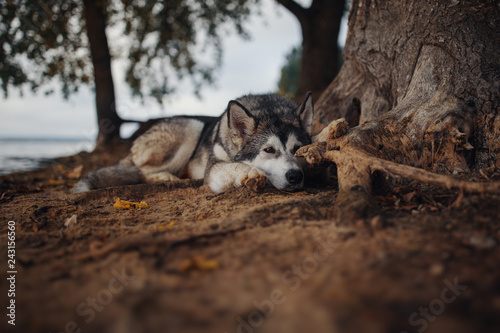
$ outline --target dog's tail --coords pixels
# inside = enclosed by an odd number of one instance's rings
[[[128,185],[139,184],[144,182],[144,177],[141,171],[127,158],[116,165],[95,170],[86,177],[80,180],[73,189],[73,192],[77,193],[106,187]]]

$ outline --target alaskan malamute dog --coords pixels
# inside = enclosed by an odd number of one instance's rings
[[[76,191],[83,191],[97,188],[146,182],[165,181],[183,178],[204,179],[205,184],[217,193],[223,192],[232,187],[247,186],[257,188],[266,185],[266,180],[276,188],[289,191],[303,188],[304,178],[301,162],[294,155],[298,148],[311,143],[311,130],[314,110],[311,93],[309,92],[301,105],[296,105],[293,101],[275,94],[248,95],[230,101],[224,113],[219,117],[193,117],[185,116],[173,117],[156,124],[134,141],[130,154],[117,165],[97,170],[91,173],[76,186]]]

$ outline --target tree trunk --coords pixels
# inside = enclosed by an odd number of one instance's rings
[[[328,86],[332,81],[339,70],[339,65],[340,53],[338,45],[338,37],[341,21],[345,7],[345,0],[314,0],[309,8],[303,8],[294,1],[290,0],[278,0],[278,2],[296,16],[300,23],[303,37],[301,67],[295,96],[300,100],[309,91],[313,92],[314,97],[318,97]]]
[[[84,15],[86,23],[87,33],[90,46],[91,56],[94,69],[94,74],[98,128],[97,146],[107,145],[114,139],[119,138],[120,132],[120,127],[123,121],[118,115],[116,111],[114,86],[111,69],[111,59],[105,30],[106,28],[106,13],[105,4],[100,0],[84,0]]]
[[[349,30],[344,53],[344,64],[339,74],[321,97],[316,106],[314,128],[317,133],[334,119],[345,118],[351,130],[345,135],[328,143],[329,149],[340,151],[326,154],[337,164],[341,191],[346,192],[362,188],[369,191],[371,187],[370,177],[374,171],[373,165],[359,165],[359,160],[351,157],[357,154],[415,166],[434,171],[451,173],[468,172],[471,168],[500,167],[500,56],[500,6],[494,1],[402,1],[393,0],[380,2],[353,0],[349,18]]]

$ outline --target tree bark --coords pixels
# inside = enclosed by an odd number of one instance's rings
[[[380,2],[353,0],[349,20],[349,31],[344,53],[344,64],[338,76],[330,85],[316,105],[315,131],[319,131],[334,119],[345,118],[350,127],[359,126],[350,137],[351,144],[362,146],[374,153],[383,156],[391,155],[389,150],[404,152],[399,162],[432,168],[442,161],[448,171],[466,171],[471,167],[500,166],[498,155],[500,148],[500,56],[500,6],[493,1],[448,1],[444,2],[426,1],[386,1]],[[400,142],[394,147],[383,145],[384,138]]]
[[[338,45],[338,37],[341,21],[345,7],[345,0],[314,0],[309,8],[304,8],[292,0],[279,0],[277,1],[290,11],[300,22],[302,33],[302,52],[301,67],[297,89],[295,94],[300,100],[309,91],[313,92],[314,97],[318,97],[328,86],[332,81],[339,70],[340,51]]]
[[[371,1],[353,0],[349,17],[349,30],[344,53],[344,64],[340,72],[316,104],[314,129],[317,133],[333,120],[345,118],[350,129],[344,136],[331,138],[325,146],[310,148],[302,154],[310,160],[329,160],[336,163],[341,194],[336,205],[356,216],[362,201],[367,208],[371,203],[365,193],[371,191],[373,172],[378,171],[426,182],[435,179],[444,186],[469,191],[498,191],[499,185],[483,186],[469,185],[407,167],[405,173],[393,163],[404,164],[435,172],[455,174],[486,167],[500,168],[500,17],[500,7],[497,2],[476,0],[464,2],[456,1]]]
[[[111,58],[106,33],[106,10],[103,1],[99,0],[84,0],[84,17],[86,22],[87,34],[90,46],[91,56],[94,69],[94,76],[96,100],[96,106],[98,126],[98,135],[96,145],[100,146],[109,144],[114,139],[119,138],[120,132],[120,127],[123,121],[118,115],[116,110],[114,84],[111,69]]]

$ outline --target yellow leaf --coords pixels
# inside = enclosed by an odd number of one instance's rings
[[[145,201],[137,202],[133,202],[119,199],[118,197],[113,207],[116,209],[130,209],[128,210],[135,209],[144,209],[149,208],[149,207]]]
[[[201,257],[196,256],[183,262],[180,267],[180,270],[185,272],[186,271],[193,270],[195,269],[204,271],[211,270],[215,269],[219,267],[219,262],[216,260],[207,260]]]
[[[163,230],[173,226],[175,223],[176,222],[171,222],[167,225],[161,225],[157,227],[157,230]]]

